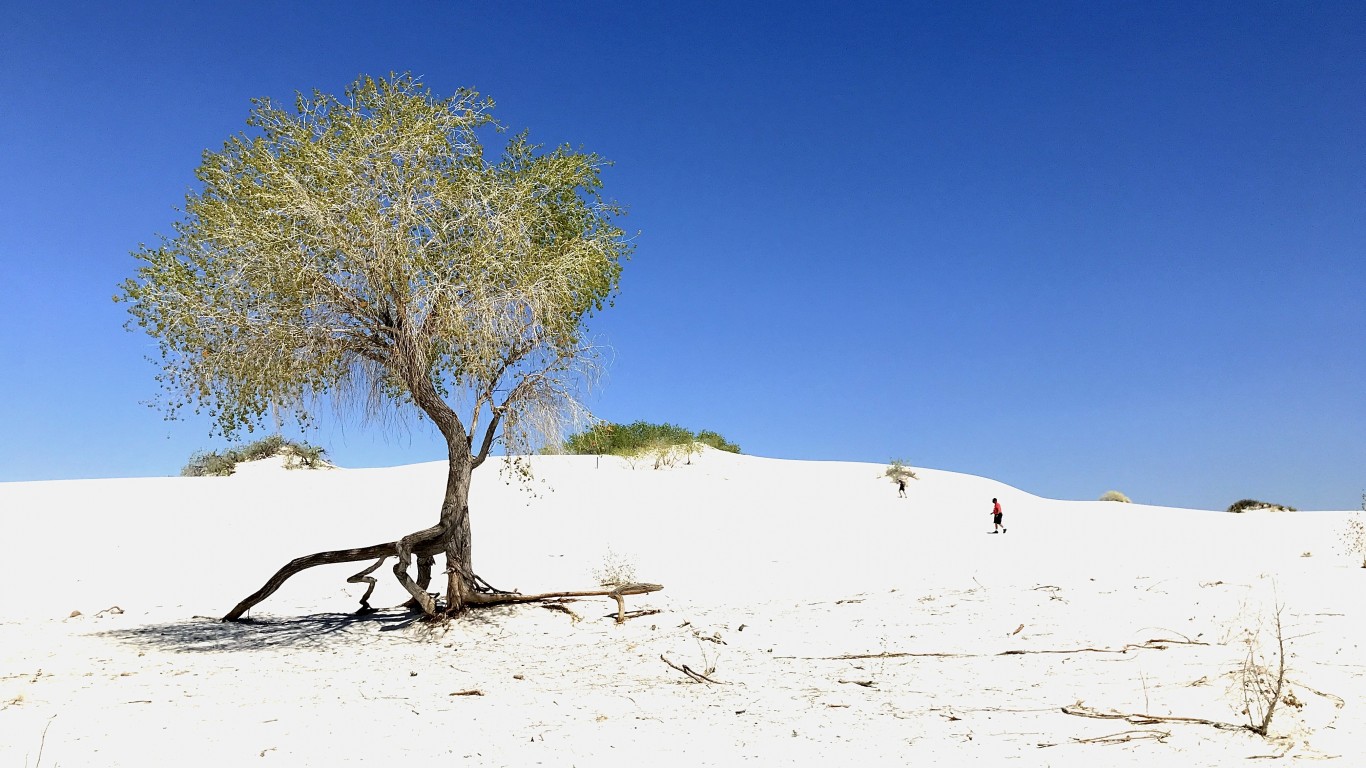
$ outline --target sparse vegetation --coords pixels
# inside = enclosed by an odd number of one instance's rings
[[[592,576],[602,587],[615,588],[636,583],[636,568],[634,558],[628,555],[617,552],[610,546],[605,551],[601,565],[593,569]]]
[[[1121,492],[1113,490],[1111,490],[1104,493],[1099,499],[1101,501],[1108,501],[1124,503],[1132,503],[1130,498]]]
[[[1361,561],[1361,567],[1366,569],[1366,523],[1359,514],[1355,514],[1348,518],[1346,529],[1341,537],[1344,545],[1349,555]]]
[[[1292,512],[1297,510],[1293,507],[1250,499],[1242,499],[1231,505],[1226,511],[1230,513],[1241,513],[1251,511],[1263,511]]]
[[[630,424],[601,423],[571,436],[561,444],[559,452],[574,455],[613,455],[627,458],[634,465],[637,461],[650,460],[655,469],[675,466],[680,459],[689,464],[693,455],[697,455],[703,445],[727,452],[740,453],[739,446],[728,441],[718,433],[708,430],[695,433],[688,429],[668,423],[656,424],[643,421],[637,421]]]
[[[240,446],[229,449],[223,453],[213,452],[195,452],[179,473],[185,477],[226,476],[232,475],[238,463],[285,455],[288,460],[286,467],[319,468],[327,465],[322,459],[325,449],[302,442],[287,440],[277,434]]]
[[[913,480],[918,479],[917,475],[908,467],[902,459],[892,459],[884,471],[884,475],[894,483],[909,480]]]
[[[1285,637],[1281,619],[1283,608],[1279,605],[1273,610],[1269,642],[1263,636],[1263,627],[1260,622],[1244,631],[1242,639],[1246,647],[1246,654],[1234,676],[1242,707],[1241,712],[1247,719],[1245,728],[1264,737],[1269,736],[1271,722],[1278,706],[1283,702],[1292,706],[1297,703],[1287,677]],[[1274,646],[1269,650],[1265,647],[1269,644]]]

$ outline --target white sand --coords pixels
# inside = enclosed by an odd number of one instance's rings
[[[1366,690],[1364,571],[1343,552],[1347,512],[1229,514],[1113,503],[1051,501],[978,477],[925,469],[900,500],[878,465],[781,461],[709,452],[687,465],[659,471],[594,457],[536,457],[536,497],[500,477],[494,463],[478,472],[472,497],[477,571],[495,586],[531,591],[591,588],[609,549],[634,561],[636,578],[666,585],[663,592],[628,599],[628,608],[662,611],[615,625],[609,599],[572,604],[583,621],[536,605],[491,609],[438,633],[395,610],[354,620],[360,587],[344,581],[358,566],[328,566],[300,574],[253,612],[258,624],[213,621],[293,556],[393,539],[434,522],[445,470],[439,463],[375,470],[287,471],[267,461],[245,466],[233,478],[173,478],[0,484],[0,536],[8,558],[0,619],[0,767],[45,766],[247,765],[370,765],[397,758],[420,766],[455,757],[458,765],[810,764],[827,765],[1223,766],[1277,753],[1366,766],[1366,731],[1358,715]],[[1064,706],[1245,723],[1235,685],[1248,629],[1267,621],[1280,601],[1295,706],[1282,704],[1272,726],[1274,740],[1197,723],[1135,724],[1067,715]],[[660,660],[712,669],[716,686],[690,681]],[[395,605],[404,597],[385,567],[374,604]],[[988,535],[993,495],[1005,505],[1008,535]],[[1125,743],[1078,742],[1128,731]]]

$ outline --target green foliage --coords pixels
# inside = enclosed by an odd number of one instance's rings
[[[917,475],[908,467],[902,459],[892,459],[884,471],[884,476],[888,478],[893,482],[918,479]]]
[[[729,442],[718,433],[708,430],[702,430],[696,434],[696,441],[703,444],[719,450],[734,453],[740,453],[740,448],[737,444]]]
[[[674,454],[687,458],[697,453],[695,445],[699,443],[724,451],[739,453],[741,448],[713,431],[706,430],[696,433],[683,427],[667,423],[659,424],[637,421],[630,424],[601,423],[569,437],[562,445],[562,452],[574,455],[611,455],[634,457],[649,455],[658,457],[656,467],[668,464],[677,458]]]
[[[546,152],[523,133],[512,136],[499,156],[482,145],[481,135],[497,129],[490,101],[467,89],[440,100],[410,75],[359,78],[340,98],[316,91],[297,95],[292,109],[258,98],[247,120],[248,131],[228,139],[220,151],[206,151],[196,172],[200,187],[186,197],[184,216],[157,245],[142,245],[133,255],[142,263],[115,298],[159,345],[164,408],[170,418],[186,407],[209,414],[221,434],[230,437],[259,423],[275,407],[305,422],[319,399],[349,390],[370,404],[417,404],[452,442],[477,419],[462,422],[445,401],[466,402],[496,414],[463,437],[483,459],[493,438],[516,447],[548,431],[556,415],[573,410],[572,383],[584,375],[590,349],[580,336],[583,319],[604,306],[618,287],[621,264],[634,247],[612,220],[622,210],[600,196],[602,158],[563,146]]]
[[[1125,503],[1131,503],[1131,499],[1121,492],[1113,490],[1111,490],[1104,493],[1099,499],[1101,501],[1109,501]]]
[[[1298,511],[1292,507],[1250,499],[1242,499],[1231,505],[1226,511],[1230,513],[1241,513],[1249,511],[1267,510],[1274,511]]]
[[[296,461],[298,465],[307,468],[319,468],[326,465],[322,459],[325,449],[302,442],[287,440],[277,434],[244,445],[231,448],[222,453],[200,451],[192,455],[179,474],[186,477],[227,476],[233,474],[238,463],[252,461],[284,455]]]

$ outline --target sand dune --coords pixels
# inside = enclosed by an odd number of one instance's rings
[[[254,611],[255,624],[227,625],[214,621],[288,559],[311,552],[390,540],[434,521],[445,470],[441,463],[367,470],[288,471],[269,461],[246,465],[229,478],[164,478],[0,484],[0,534],[9,555],[0,631],[0,765],[46,765],[91,766],[197,762],[210,764],[363,765],[386,759],[455,759],[470,765],[826,764],[1136,765],[1217,766],[1275,753],[1366,765],[1366,734],[1355,711],[1366,693],[1361,588],[1366,576],[1339,543],[1349,512],[1231,514],[1112,503],[1048,500],[984,478],[922,468],[901,500],[875,464],[783,461],[708,451],[687,464],[660,471],[608,457],[534,457],[536,481],[527,489],[500,476],[494,463],[478,472],[472,497],[476,568],[493,585],[529,591],[593,588],[595,573],[616,563],[666,590],[630,599],[628,607],[661,611],[615,625],[609,600],[572,603],[576,617],[537,606],[493,609],[439,631],[394,610],[354,619],[360,587],[344,583],[356,566],[323,567],[299,575]],[[1274,650],[1268,623],[1279,603],[1294,686],[1271,726],[1276,739],[1189,722],[1134,723],[1064,713],[1080,700],[1089,712],[1148,713],[1244,724],[1237,684],[1248,631],[1263,626],[1262,650]],[[374,604],[395,605],[404,597],[385,569]],[[991,536],[990,498],[1002,498],[1009,534]],[[660,658],[710,673],[716,685],[691,681]]]

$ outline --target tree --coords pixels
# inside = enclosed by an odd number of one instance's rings
[[[435,425],[446,442],[448,465],[445,493],[436,524],[392,542],[298,557],[224,617],[236,621],[298,571],[326,563],[378,560],[350,581],[369,583],[362,610],[376,582],[368,574],[395,556],[394,575],[426,614],[456,614],[475,604],[509,600],[480,581],[473,570],[468,497],[472,474],[501,442],[510,456],[559,431],[562,419],[579,409],[575,394],[593,360],[582,330],[586,319],[617,293],[621,265],[634,247],[612,220],[623,211],[601,196],[601,157],[561,147],[546,152],[523,133],[511,137],[498,160],[487,159],[480,132],[502,131],[490,114],[494,103],[467,89],[441,101],[410,75],[392,75],[387,79],[359,78],[339,98],[319,92],[297,95],[291,112],[266,99],[254,100],[246,132],[230,138],[219,152],[206,151],[196,174],[203,189],[190,193],[173,235],[133,252],[142,265],[120,288],[133,321],[158,341],[165,406],[171,417],[186,405],[205,410],[225,437],[254,428],[268,412],[286,411],[305,423],[321,403],[360,393],[373,413],[412,405]],[[437,554],[445,556],[448,576],[443,609],[426,591]]]

